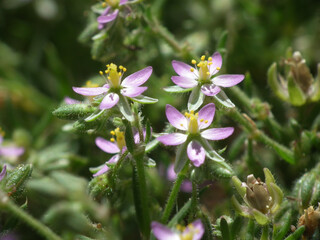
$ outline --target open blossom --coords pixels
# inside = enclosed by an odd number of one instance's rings
[[[119,128],[115,128],[117,129],[111,131],[110,133],[112,136],[109,141],[103,138],[99,137],[96,138],[95,142],[96,144],[101,150],[110,154],[116,154],[108,160],[106,163],[98,172],[93,175],[95,177],[101,175],[105,173],[110,169],[107,165],[108,164],[109,165],[116,164],[120,158],[121,154],[122,154],[127,150],[124,133],[122,130],[121,132]],[[140,141],[139,132],[134,133],[134,141],[137,145]],[[146,131],[143,132],[144,138],[145,138]]]
[[[17,157],[23,154],[24,153],[24,149],[23,147],[9,146],[2,146],[3,139],[4,135],[4,132],[3,132],[0,127],[0,156],[13,157]]]
[[[175,71],[179,76],[174,76],[171,78],[174,83],[179,86],[183,88],[193,88],[199,85],[201,88],[202,93],[208,96],[213,96],[217,94],[221,91],[221,87],[230,87],[235,85],[239,83],[244,79],[244,75],[240,74],[227,74],[221,75],[214,77],[213,76],[218,73],[221,68],[222,64],[222,58],[219,52],[215,52],[213,55],[206,60],[204,55],[201,57],[201,61],[197,63],[196,60],[192,60],[193,67],[189,65],[179,61],[172,61],[172,65]]]
[[[127,0],[105,0],[102,5],[105,8],[102,13],[97,19],[98,23],[99,23],[98,28],[101,29],[103,28],[106,23],[113,21],[117,18],[119,11],[119,7],[126,4],[129,1]]]
[[[193,111],[187,113],[186,111],[185,115],[181,114],[177,109],[170,105],[166,105],[166,114],[167,118],[171,125],[180,130],[185,131],[185,133],[176,133],[166,134],[159,137],[156,139],[166,145],[179,145],[185,143],[189,138],[189,142],[187,148],[187,153],[188,157],[192,162],[194,166],[198,167],[203,164],[206,156],[205,150],[200,142],[204,139],[211,140],[219,140],[224,139],[230,136],[233,132],[234,128],[230,127],[222,128],[215,128],[205,129],[209,127],[213,120],[215,112],[215,105],[212,103],[205,105],[197,114]]]
[[[179,225],[173,230],[157,222],[152,222],[151,226],[153,233],[158,240],[200,240],[202,237],[204,233],[204,227],[201,221],[199,219],[185,227]]]
[[[118,70],[118,66],[112,63],[107,65],[107,70],[104,72],[100,71],[101,76],[107,75],[106,80],[106,84],[101,87],[82,87],[84,88],[73,87],[73,90],[77,93],[86,96],[95,96],[103,94],[105,95],[103,99],[100,104],[100,109],[109,109],[115,106],[119,101],[121,95],[131,98],[137,97],[147,90],[147,87],[141,85],[147,81],[151,75],[153,70],[151,66],[145,68],[137,72],[132,74],[127,77],[122,81],[122,75],[126,72],[126,68],[120,65]]]

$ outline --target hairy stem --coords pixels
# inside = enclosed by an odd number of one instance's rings
[[[183,169],[178,173],[177,178],[173,186],[170,194],[166,205],[162,216],[161,221],[163,223],[167,223],[171,213],[176,201],[178,193],[179,193],[180,187],[184,179],[185,179],[188,168],[188,162],[187,162]]]
[[[19,206],[15,205],[6,195],[5,193],[1,192],[0,193],[0,208],[4,209],[9,211],[18,218],[23,221],[28,225],[38,231],[38,233],[42,235],[44,237],[49,240],[62,240],[59,236],[55,234],[52,230],[42,223],[36,219],[34,218],[26,212],[22,210]]]

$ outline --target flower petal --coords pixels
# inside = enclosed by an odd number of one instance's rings
[[[69,97],[65,97],[63,101],[65,102],[63,103],[66,103],[68,105],[82,103],[79,101]]]
[[[122,89],[121,90],[121,94],[128,97],[136,97],[140,95],[145,91],[147,90],[147,87],[126,87]]]
[[[191,78],[180,76],[172,76],[171,79],[175,84],[183,88],[192,88],[196,86],[197,85],[197,81]]]
[[[104,165],[98,172],[93,175],[93,177],[96,177],[105,173],[110,169],[107,165]]]
[[[111,8],[110,6],[109,6],[105,8],[100,16],[104,16],[107,15]]]
[[[176,73],[180,76],[187,77],[187,78],[196,79],[198,74],[197,70],[195,68],[194,72],[191,72],[190,69],[193,68],[193,67],[185,63],[178,61],[173,60],[172,63],[172,65]]]
[[[212,57],[212,63],[209,67],[210,74],[211,76],[217,73],[221,67],[222,65],[222,57],[220,53],[219,52],[215,52],[211,57]]]
[[[220,140],[224,139],[228,137],[233,134],[234,128],[232,127],[227,127],[225,128],[214,128],[208,129],[202,132],[201,131],[201,136],[209,140]]]
[[[109,159],[110,160],[106,163],[109,164],[116,164],[118,161],[120,157],[120,156],[121,155],[117,154],[115,155]]]
[[[101,137],[97,137],[95,140],[96,145],[103,151],[111,154],[118,153],[120,152],[120,150],[118,146],[116,144],[102,138]]]
[[[201,91],[206,95],[209,96],[213,96],[219,93],[222,90],[217,86],[216,86],[213,84],[206,84],[201,87]]]
[[[6,171],[6,165],[4,165],[2,170],[0,174],[0,181],[5,177]]]
[[[198,121],[199,129],[203,129],[208,127],[212,122],[214,117],[215,111],[215,105],[212,103],[210,103],[206,105],[198,112]]]
[[[182,235],[186,235],[190,232],[194,233],[193,234],[193,236],[192,240],[201,240],[202,237],[204,233],[204,227],[200,219],[198,219],[192,223],[190,227],[188,226],[187,226]]]
[[[153,70],[151,66],[150,66],[132,74],[127,77],[122,81],[121,86],[128,87],[136,87],[141,85],[147,81],[151,75]]]
[[[198,141],[192,140],[188,145],[187,150],[187,154],[189,158],[192,162],[195,167],[199,167],[200,166],[204,163],[205,157],[205,151],[203,147],[202,147]]]
[[[73,87],[74,92],[75,92],[81,95],[88,96],[94,96],[102,94],[108,91],[108,88],[104,87],[87,88],[85,88]]]
[[[180,240],[180,236],[167,227],[155,221],[151,223],[151,227],[154,235],[158,240]]]
[[[187,135],[180,133],[173,133],[171,134],[167,134],[157,137],[157,140],[166,145],[179,145],[185,142],[187,138]]]
[[[166,106],[166,114],[167,118],[171,125],[172,125],[176,128],[182,130],[187,130],[187,120],[184,115],[181,114],[177,109],[172,106],[168,104]]]
[[[118,9],[114,11],[114,12],[107,15],[102,15],[97,18],[98,23],[102,24],[107,23],[113,21],[117,16],[119,11]]]
[[[120,6],[125,4],[129,1],[127,0],[120,0],[119,5]]]
[[[25,150],[24,149],[23,147],[8,146],[4,147],[2,147],[4,146],[0,147],[0,155],[1,155],[9,157],[17,157],[23,154]]]
[[[118,94],[114,93],[110,93],[106,95],[100,104],[99,108],[102,109],[109,109],[116,105],[118,103],[119,99],[119,98]]]
[[[167,172],[167,179],[170,181],[174,181],[177,177],[177,175],[174,170],[174,164],[170,164],[168,167]]]
[[[238,74],[227,74],[225,75],[221,75],[216,77],[212,79],[212,81],[215,85],[225,87],[230,87],[235,85],[239,83],[244,79],[244,75]]]

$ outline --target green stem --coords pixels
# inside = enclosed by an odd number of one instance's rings
[[[194,179],[192,179],[192,190],[191,207],[191,211],[189,215],[189,222],[191,222],[194,218],[194,216],[196,212],[198,205],[198,190],[197,185]]]
[[[18,218],[25,222],[28,225],[36,230],[43,236],[47,239],[50,240],[63,240],[45,225],[31,216],[20,208],[20,207],[16,205],[7,197],[5,193],[1,192],[0,193],[0,207],[9,211]]]
[[[269,240],[269,235],[268,237],[269,233],[269,226],[267,225],[265,225],[262,230],[261,240]]]
[[[146,240],[147,238],[148,240],[150,233],[150,222],[149,209],[148,196],[147,189],[145,172],[144,165],[144,150],[133,155],[134,158],[136,163],[137,172],[139,188],[139,192],[137,198],[139,198],[139,203],[141,204],[140,208],[142,212],[141,213],[141,230]]]
[[[214,101],[216,105],[220,108],[220,110],[244,127],[246,131],[250,134],[251,134],[252,139],[254,139],[263,143],[273,148],[278,155],[289,163],[292,164],[295,162],[294,155],[292,151],[286,147],[274,140],[267,136],[265,133],[258,129],[253,120],[246,115],[240,113],[238,109],[236,107],[234,108],[229,108],[227,109],[222,106],[221,105],[218,101]]]
[[[178,193],[179,193],[180,187],[184,179],[185,179],[188,168],[188,162],[187,162],[182,170],[178,173],[177,178],[173,186],[170,194],[166,205],[161,219],[161,222],[165,224],[167,223],[171,213],[176,201]]]

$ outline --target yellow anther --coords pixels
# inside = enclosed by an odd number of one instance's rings
[[[207,75],[210,75],[210,72],[206,72]]]
[[[127,70],[124,66],[123,71],[124,72],[128,71]]]
[[[184,126],[182,123],[179,125],[183,127]]]
[[[108,74],[109,72],[109,70],[105,70],[105,73]]]
[[[206,123],[208,123],[208,120],[203,121]]]
[[[99,73],[102,77],[103,74],[103,71],[99,71]]]
[[[204,61],[205,59],[205,55],[202,55],[201,57],[201,61]]]
[[[120,128],[119,127],[114,130],[116,131],[120,131]]]
[[[115,131],[110,131],[110,133],[111,135],[115,135]]]
[[[194,72],[194,68],[191,68],[190,71],[193,72]]]
[[[120,64],[119,69],[122,70],[123,68],[122,64],[121,66]]]
[[[196,63],[196,59],[195,61],[194,59],[190,62],[195,65]]]
[[[187,118],[189,115],[189,113],[185,112],[185,114],[184,114]]]
[[[106,67],[109,68],[110,64],[107,64]]]
[[[220,70],[221,68],[220,67],[216,67],[216,70]]]
[[[123,74],[120,72],[117,74],[120,76]]]
[[[194,114],[194,110],[191,110],[190,113],[193,114]]]
[[[212,61],[212,57],[209,57],[208,60],[209,61],[211,62]]]
[[[199,113],[197,113],[194,115],[198,117]]]
[[[205,119],[200,119],[200,122],[203,122],[204,120]]]
[[[104,8],[108,5],[104,2],[102,4],[103,9]]]
[[[109,76],[106,78],[109,80],[111,80],[111,77]]]
[[[111,143],[112,142],[115,142],[115,139],[114,138],[110,138]]]
[[[213,64],[213,62],[208,62],[208,64],[209,66]]]
[[[201,65],[203,64],[199,63],[198,62],[197,67],[201,67]]]

